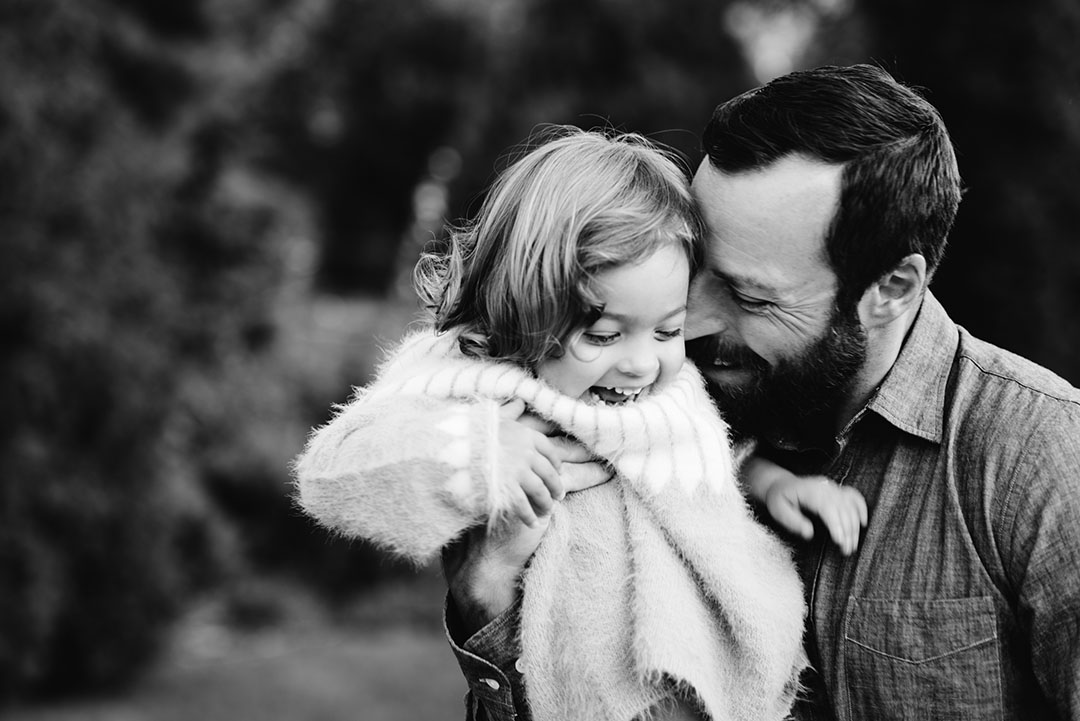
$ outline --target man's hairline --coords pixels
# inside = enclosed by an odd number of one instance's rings
[[[743,176],[767,171],[786,159],[799,158],[818,166],[836,168],[840,171],[839,185],[836,201],[818,252],[820,261],[833,274],[836,284],[834,295],[839,293],[840,285],[840,278],[829,254],[829,240],[833,233],[839,214],[844,192],[844,175],[850,161],[841,162],[829,161],[812,154],[800,151],[790,151],[767,162],[738,170],[730,171],[718,167],[710,154],[706,154],[703,162],[713,172],[733,177]],[[726,272],[721,274],[726,280],[739,282],[745,285],[776,293],[779,289],[759,283],[745,276],[736,276]],[[709,255],[707,246],[702,271],[715,273],[715,269],[709,268]],[[706,224],[706,229],[711,237],[712,233]],[[698,203],[697,197],[693,202]]]

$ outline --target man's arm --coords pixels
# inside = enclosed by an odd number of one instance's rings
[[[1080,584],[1076,579],[1080,565],[1080,412],[1068,408],[1062,417],[1045,419],[1043,429],[1028,440],[1020,472],[1013,478],[1004,502],[998,539],[1008,574],[1017,590],[1018,617],[1027,632],[1033,670],[1042,692],[1063,719],[1080,719]]]
[[[516,517],[509,517],[490,529],[478,526],[442,552],[443,567],[449,589],[445,611],[447,637],[470,688],[467,700],[467,721],[500,721],[513,718],[526,719],[531,718],[524,697],[524,688],[517,662],[520,652],[518,637],[520,605],[520,579],[529,560],[535,552],[551,521],[549,512],[538,512],[536,525],[529,526]],[[558,440],[568,459],[561,465],[565,486],[571,493],[608,481],[611,472],[591,459],[586,451],[565,440]],[[539,420],[522,420],[548,433]]]
[[[520,577],[549,524],[550,514],[542,514],[536,526],[529,527],[517,519],[509,519],[488,532],[482,527],[474,529],[443,552],[443,566],[449,589],[445,611],[447,637],[469,686],[466,721],[498,721],[515,718],[529,719],[521,675],[516,663],[520,653],[518,638],[520,603]]]

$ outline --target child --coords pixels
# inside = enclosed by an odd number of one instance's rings
[[[686,712],[713,719],[781,719],[788,713],[805,660],[801,647],[803,599],[795,568],[781,543],[754,521],[740,492],[724,423],[714,409],[696,369],[684,360],[682,329],[689,280],[700,256],[701,228],[684,176],[673,160],[638,135],[608,136],[565,128],[513,164],[495,183],[475,220],[453,236],[447,253],[426,255],[416,267],[417,290],[434,317],[433,327],[409,334],[379,369],[378,378],[313,435],[295,467],[300,503],[318,521],[349,536],[362,537],[422,564],[471,527],[516,514],[529,521],[530,503],[559,486],[554,469],[542,459],[523,469],[506,457],[503,403],[516,400],[584,446],[613,469],[616,480],[566,497],[551,509],[550,526],[524,574],[520,619],[524,701],[535,719],[630,719]],[[755,458],[769,489],[785,473]]]

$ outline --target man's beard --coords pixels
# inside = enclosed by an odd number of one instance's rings
[[[688,354],[704,371],[720,359],[752,372],[752,380],[738,387],[724,386],[710,380],[709,390],[736,439],[786,437],[801,444],[827,448],[834,438],[838,415],[852,389],[852,382],[866,359],[866,333],[853,308],[847,312],[836,310],[823,334],[796,357],[783,359],[774,367],[745,347],[732,345],[715,336],[692,341],[687,344]]]

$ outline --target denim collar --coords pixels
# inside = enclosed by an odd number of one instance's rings
[[[896,361],[867,407],[900,430],[932,442],[941,443],[947,386],[959,340],[959,331],[938,300],[927,290],[916,319]]]

